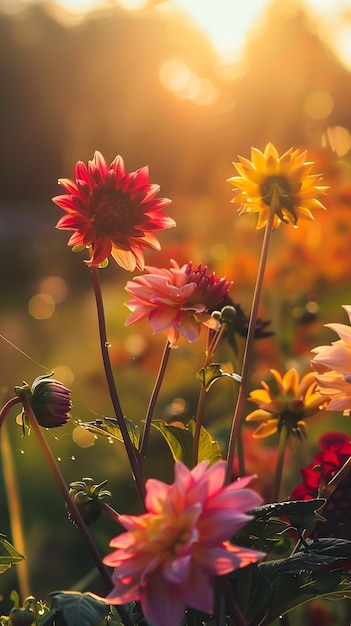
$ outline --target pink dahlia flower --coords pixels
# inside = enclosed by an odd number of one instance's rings
[[[190,343],[198,339],[202,324],[216,331],[219,327],[219,322],[212,317],[209,312],[213,310],[223,302],[229,291],[231,284],[223,278],[216,279],[214,273],[209,274],[207,268],[200,265],[193,269],[191,262],[180,267],[175,261],[171,261],[171,269],[161,269],[154,267],[146,266],[147,274],[135,277],[126,284],[126,291],[134,298],[124,304],[133,312],[126,321],[127,326],[147,318],[155,334],[167,330],[167,337],[172,347],[176,347],[179,335],[183,335]]]
[[[86,166],[82,161],[77,162],[74,172],[74,180],[63,178],[58,181],[66,193],[53,198],[53,202],[63,209],[66,213],[55,226],[59,229],[75,231],[67,243],[71,246],[91,247],[91,255],[88,265],[99,265],[111,255],[119,265],[129,271],[143,270],[144,266],[143,246],[160,250],[160,243],[153,232],[175,226],[174,220],[163,214],[162,210],[170,204],[171,200],[163,198],[156,198],[160,186],[148,183],[148,168],[144,167],[132,173],[126,173],[122,156],[117,156],[109,166],[101,153],[96,151],[92,160]]]
[[[112,605],[140,600],[146,621],[154,626],[179,626],[186,605],[209,613],[213,613],[214,585],[215,576],[227,574],[236,569],[261,560],[265,554],[238,546],[227,540],[252,518],[246,512],[261,503],[261,497],[246,486],[252,478],[245,477],[223,488],[226,462],[221,461],[209,467],[206,460],[190,470],[180,462],[176,462],[174,483],[169,485],[154,479],[149,479],[146,484],[146,513],[139,516],[120,515],[119,522],[129,531],[114,538],[110,545],[118,549],[103,559],[105,564],[114,567],[113,579],[114,587],[107,599]]]
[[[340,339],[327,346],[318,346],[311,351],[316,354],[312,360],[311,364],[317,372],[315,376],[319,386],[319,390],[321,394],[329,396],[331,400],[328,405],[327,410],[343,410],[348,414],[351,409],[351,327],[344,324],[336,323],[332,323],[324,325],[337,333]],[[351,305],[344,305],[343,307],[346,311],[351,323]]]

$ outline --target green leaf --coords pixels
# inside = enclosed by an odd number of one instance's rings
[[[300,531],[311,527],[318,521],[324,521],[324,519],[317,511],[325,504],[326,500],[322,498],[315,498],[317,499],[305,500],[289,501],[264,505],[257,507],[249,512],[254,515],[256,519],[265,520],[272,518],[288,518],[290,522],[290,525]]]
[[[192,467],[192,458],[193,436],[186,426],[180,423],[176,426],[168,423],[162,420],[153,420],[151,423],[153,427],[157,429],[161,433],[169,447],[175,461],[180,460],[188,467]]]
[[[179,422],[176,424],[169,424],[161,420],[153,420],[152,425],[162,434],[170,449],[174,460],[181,460],[187,467],[192,468],[193,443],[195,428],[195,419],[192,419],[186,426]],[[212,464],[216,462],[222,458],[218,442],[214,441],[209,432],[202,426],[200,432],[198,458],[198,462],[207,460]]]
[[[222,459],[222,456],[218,442],[214,440],[208,430],[201,426],[200,433],[198,455],[198,462],[206,460],[210,461],[210,465],[215,463]],[[193,437],[195,432],[196,422],[197,420],[193,419],[188,422],[187,426]]]
[[[338,600],[344,597],[351,598],[351,541],[331,538],[323,538],[309,543],[309,551],[300,551],[285,559],[261,563],[255,570],[251,584],[250,603],[246,618],[251,624],[259,614],[267,614],[267,618],[261,624],[269,624],[281,615],[312,599],[324,597],[330,600]]]
[[[13,565],[26,558],[18,552],[6,539],[6,535],[0,534],[0,573],[4,572]]]
[[[253,519],[244,525],[233,538],[233,542],[238,545],[264,552],[279,551],[280,554],[291,545],[288,534],[282,534],[282,530],[286,528],[286,522],[276,519],[270,519],[266,520],[258,519]]]
[[[96,626],[102,618],[108,617],[109,609],[108,605],[93,594],[89,593],[69,592],[54,592],[48,595],[51,602],[51,610],[41,622],[41,626],[48,626],[53,623],[52,619],[57,615],[62,614],[65,621],[66,626]]]
[[[215,381],[224,376],[232,378],[236,382],[241,383],[241,379],[240,375],[233,373],[225,372],[221,369],[220,364],[216,363],[212,363],[206,367],[201,369],[196,372],[196,377],[200,380],[204,386],[207,393]]]
[[[115,418],[102,417],[102,419],[98,419],[92,422],[79,422],[81,427],[95,434],[113,438],[119,441],[123,442],[123,438],[121,432],[118,422]],[[124,418],[129,436],[134,447],[138,449],[140,438],[140,431],[138,426],[131,420],[125,417]]]

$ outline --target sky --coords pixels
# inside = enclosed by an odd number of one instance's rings
[[[190,16],[199,27],[205,31],[211,40],[221,60],[230,62],[237,57],[248,34],[254,29],[257,22],[264,13],[265,8],[271,0],[170,0],[163,6],[180,7]],[[351,0],[301,0],[306,7],[308,11],[317,16],[321,33],[333,47],[347,67],[351,70]],[[145,0],[52,0],[74,14],[83,13],[99,6],[115,3],[130,10],[142,9],[145,4]],[[8,7],[35,1],[36,0],[0,0],[1,4]]]

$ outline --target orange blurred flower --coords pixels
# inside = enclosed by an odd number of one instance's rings
[[[297,369],[291,368],[283,376],[276,370],[270,369],[274,381],[269,385],[262,380],[262,389],[252,390],[248,399],[260,406],[246,417],[246,421],[257,421],[262,422],[254,432],[253,437],[265,437],[280,431],[283,425],[287,427],[289,432],[299,437],[306,434],[305,419],[317,413],[328,405],[329,399],[316,391],[317,383],[313,372],[308,373],[300,381]]]
[[[162,210],[170,204],[171,200],[155,197],[159,191],[159,186],[148,182],[148,168],[144,167],[132,173],[126,173],[122,156],[117,156],[109,166],[100,152],[96,151],[93,159],[86,165],[80,161],[75,165],[74,180],[63,178],[58,181],[67,193],[53,198],[53,202],[63,209],[66,213],[55,226],[59,229],[75,231],[68,242],[68,246],[91,247],[91,257],[87,263],[92,266],[101,264],[111,255],[119,265],[129,271],[144,270],[144,259],[143,246],[160,250],[160,244],[153,232],[175,226],[174,220],[163,214]]]
[[[261,228],[266,225],[272,203],[274,203],[275,213],[273,225],[274,229],[278,227],[282,221],[296,225],[299,218],[313,220],[312,210],[325,208],[318,198],[325,193],[327,186],[320,185],[322,174],[310,174],[314,163],[306,161],[306,151],[290,148],[281,157],[273,144],[268,143],[263,152],[255,148],[251,148],[251,161],[239,155],[240,162],[233,164],[239,175],[227,180],[238,190],[232,202],[241,204],[239,214],[255,212],[259,213],[257,228]]]

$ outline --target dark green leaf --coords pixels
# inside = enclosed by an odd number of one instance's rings
[[[289,501],[264,505],[257,507],[249,512],[254,515],[256,519],[265,520],[272,518],[286,518],[290,520],[290,525],[299,530],[310,528],[318,521],[325,520],[317,511],[325,504],[326,500],[322,498],[317,498],[315,499],[307,500]]]
[[[335,600],[345,597],[351,598],[351,541],[329,538],[310,542],[308,551],[299,551],[288,558],[277,561],[270,561],[260,564],[255,570],[251,585],[250,604],[246,617],[250,623],[255,624],[259,615],[267,613],[267,618],[261,625],[269,624],[276,618],[301,604],[313,599],[322,597]]]
[[[23,560],[25,557],[18,552],[6,539],[5,535],[0,534],[0,573],[5,572],[8,568],[17,563]]]
[[[100,621],[108,615],[109,611],[108,605],[96,596],[90,593],[68,592],[53,592],[49,597],[51,604],[51,612],[41,621],[41,626],[48,626],[53,623],[52,619],[54,615],[56,620],[61,615],[66,626],[96,626]]]
[[[102,419],[98,419],[92,422],[81,422],[79,426],[95,434],[113,438],[119,441],[123,442],[123,438],[117,420],[114,418],[103,417]],[[134,447],[138,449],[140,438],[140,434],[139,427],[131,420],[125,417],[124,418],[128,433]]]

